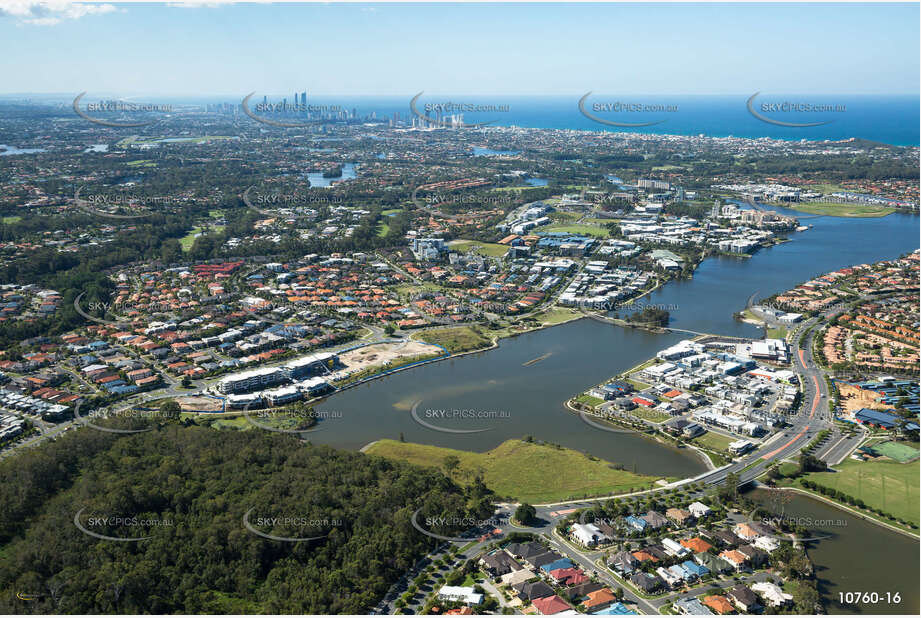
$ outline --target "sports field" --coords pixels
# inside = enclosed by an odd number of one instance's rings
[[[917,524],[919,523],[919,471],[917,464],[903,464],[883,461],[865,462],[858,462],[850,460],[840,464],[835,472],[815,472],[808,474],[805,478],[863,500],[867,504]]]

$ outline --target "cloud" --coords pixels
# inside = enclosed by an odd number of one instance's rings
[[[76,3],[69,0],[45,0],[41,1],[27,0],[3,0],[0,10],[0,17],[11,17],[21,24],[26,24],[44,26],[54,25],[66,20],[75,20],[87,15],[95,15],[109,13],[117,10],[113,4],[96,4]]]

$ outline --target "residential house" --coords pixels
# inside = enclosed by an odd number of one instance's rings
[[[690,560],[687,560],[681,563],[681,567],[694,578],[699,579],[709,574],[710,572],[709,568],[704,565],[699,564]]]
[[[681,545],[696,553],[707,553],[713,546],[699,537],[695,537],[690,539],[685,539],[680,541]]]
[[[738,608],[745,613],[750,614],[755,613],[763,609],[756,594],[744,585],[737,585],[731,589],[727,595]]]
[[[629,577],[632,584],[645,593],[650,593],[659,589],[664,585],[664,581],[660,578],[643,572],[636,572]]]
[[[751,544],[756,548],[764,551],[770,554],[771,553],[780,547],[780,541],[771,536],[760,536]]]
[[[605,587],[604,585],[598,582],[586,581],[586,582],[570,587],[565,593],[571,600],[575,601],[584,598],[589,594]]]
[[[555,569],[549,572],[550,577],[557,585],[567,587],[580,584],[588,581],[588,577],[578,568],[571,567],[567,568]]]
[[[672,568],[657,567],[655,570],[656,574],[667,584],[669,588],[675,588],[684,582],[684,578],[683,573],[680,568],[676,572],[671,570]]]
[[[688,511],[698,519],[706,517],[712,513],[712,509],[706,505],[700,502],[692,502],[688,507]]]
[[[657,529],[668,526],[669,522],[667,518],[660,513],[653,510],[651,510],[640,518],[647,522],[648,526],[653,529]]]
[[[536,582],[523,582],[512,587],[522,601],[532,601],[535,599],[547,597],[554,595],[553,589],[546,583],[541,580]]]
[[[627,606],[620,602],[616,602],[606,608],[592,613],[592,615],[637,615],[637,612],[630,609]]]
[[[670,538],[666,538],[662,540],[662,544],[667,554],[673,557],[682,557],[691,553],[691,550]]]
[[[729,599],[722,595],[711,595],[703,598],[703,604],[710,608],[718,614],[723,615],[733,613],[733,606]]]
[[[695,598],[676,599],[673,604],[673,606],[681,615],[712,615],[712,612],[697,599]]]
[[[738,537],[746,541],[752,541],[762,535],[761,533],[750,524],[746,522],[740,522],[734,526],[733,531]]]
[[[630,527],[637,531],[642,532],[649,526],[648,522],[644,519],[629,515],[624,520]]]
[[[792,595],[784,592],[780,587],[775,584],[768,582],[759,582],[751,585],[751,589],[761,597],[769,607],[779,608],[792,604]]]
[[[498,577],[523,568],[513,557],[503,550],[487,555],[482,558],[480,562],[484,569],[494,577]]]
[[[545,564],[540,567],[541,570],[548,574],[553,571],[559,569],[565,569],[570,568],[574,566],[572,562],[569,559],[560,557],[560,558],[550,563]]]
[[[737,550],[724,550],[718,556],[727,562],[737,571],[743,570],[748,564],[748,557],[744,554]]]
[[[690,511],[676,508],[668,508],[665,513],[666,517],[682,527],[693,522],[694,517]]]
[[[710,572],[718,574],[731,572],[735,568],[725,560],[715,555],[708,553],[699,553],[695,555],[695,561],[699,564],[706,567]]]
[[[571,531],[573,538],[586,547],[593,547],[599,543],[604,543],[610,541],[599,528],[592,523],[585,524],[577,523],[572,526]]]
[[[755,568],[759,568],[767,563],[769,559],[769,555],[765,552],[751,545],[742,545],[736,550],[746,556],[750,564]]]
[[[610,568],[623,576],[632,574],[640,564],[639,560],[633,556],[629,551],[620,551],[614,555],[609,563]]]
[[[719,545],[725,547],[735,547],[743,542],[742,540],[730,531],[726,530],[713,530],[706,533],[707,536],[715,541]]]
[[[533,541],[526,543],[511,543],[505,548],[507,552],[513,556],[521,558],[528,561],[533,557],[547,552],[547,547],[537,542]]]
[[[533,578],[537,577],[534,571],[524,568],[516,571],[512,571],[500,577],[501,584],[513,587],[518,584],[523,583]]]
[[[551,615],[560,613],[572,609],[562,598],[554,594],[553,595],[532,600],[532,603],[537,610],[543,615]]]
[[[586,599],[581,602],[584,608],[588,611],[601,609],[616,601],[616,597],[610,589],[606,587],[592,592],[588,594]]]
[[[562,558],[559,554],[555,552],[545,551],[545,552],[532,557],[528,559],[528,562],[536,568],[538,568],[556,561]]]
[[[476,592],[472,586],[443,586],[438,593],[438,599],[444,601],[462,602],[468,605],[475,605],[480,604],[483,600],[484,595]]]

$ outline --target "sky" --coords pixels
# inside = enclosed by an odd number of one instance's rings
[[[316,94],[410,96],[418,92],[478,95],[569,95],[593,92],[636,94],[736,94],[760,91],[806,94],[919,94],[919,4],[688,4],[284,4],[210,5],[122,4],[72,5],[59,0],[40,8],[28,0],[0,0],[0,93],[71,93],[84,91],[129,94],[225,96],[251,92],[284,93],[305,90]]]

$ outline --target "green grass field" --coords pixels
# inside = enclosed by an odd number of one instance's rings
[[[17,223],[22,220],[22,216],[15,215],[13,216],[8,216],[2,217],[2,223],[7,224]]]
[[[905,463],[917,458],[920,455],[918,449],[908,446],[902,443],[891,441],[886,441],[873,446],[873,451],[881,455],[889,458],[900,463]]]
[[[554,307],[542,313],[533,316],[538,319],[544,324],[548,324],[553,325],[565,322],[570,320],[582,314],[578,311],[573,309],[562,307]]]
[[[540,232],[559,232],[592,236],[599,238],[608,238],[610,235],[606,228],[598,226],[583,224],[570,224],[564,225],[554,225],[544,228],[540,228]]]
[[[485,243],[477,241],[460,239],[462,240],[451,241],[450,246],[453,250],[466,253],[472,252],[491,257],[503,257],[508,250],[507,246],[495,243]]]
[[[672,418],[670,414],[652,408],[648,408],[644,406],[638,406],[636,409],[630,412],[635,417],[655,423],[661,423]]]
[[[581,215],[577,213],[565,211],[558,211],[547,214],[552,221],[562,223],[567,223],[579,219]]]
[[[183,251],[186,252],[190,251],[195,241],[196,235],[203,232],[209,228],[197,226],[192,228],[187,235],[180,239],[180,243]],[[210,229],[214,229],[216,231],[221,231],[226,226],[216,225],[210,227]]]
[[[892,208],[888,208],[876,205],[872,205],[827,203],[823,202],[804,202],[785,205],[785,206],[797,211],[812,214],[816,214],[840,217],[880,217],[888,215],[896,211]]]
[[[442,346],[450,353],[457,353],[489,347],[493,344],[491,340],[469,326],[460,326],[462,327],[439,329],[421,332],[415,338],[422,341]]]
[[[609,462],[593,458],[574,450],[510,439],[490,451],[479,453],[391,440],[382,440],[367,449],[367,453],[425,466],[436,467],[444,471],[445,458],[451,456],[458,458],[459,464],[450,474],[458,482],[470,483],[480,473],[485,484],[498,495],[531,503],[537,503],[629,492],[650,487],[656,478],[612,468]]]
[[[708,432],[693,439],[692,443],[718,451],[725,451],[730,443],[734,441],[733,439],[711,431]]]
[[[915,464],[902,464],[891,462],[860,462],[848,460],[837,466],[837,472],[817,472],[808,474],[805,478],[817,483],[843,492],[856,498],[862,499],[865,503],[913,523],[919,524],[919,466]]]
[[[574,398],[575,402],[584,404],[592,407],[596,407],[602,403],[604,403],[604,400],[587,394],[582,394]]]

